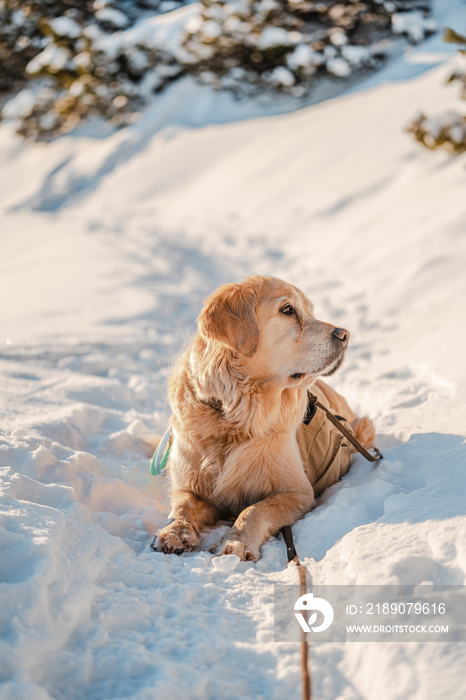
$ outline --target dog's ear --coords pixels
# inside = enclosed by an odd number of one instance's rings
[[[256,314],[257,294],[258,285],[255,278],[251,278],[240,284],[233,284],[223,285],[206,300],[203,310],[197,320],[200,333],[206,340],[214,339],[223,343],[232,349],[241,353],[248,357],[252,356],[257,348],[259,336],[259,327]]]

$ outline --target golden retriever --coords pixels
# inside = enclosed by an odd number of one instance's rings
[[[178,554],[194,549],[199,542],[201,529],[223,519],[234,519],[234,524],[212,551],[218,554],[235,554],[244,560],[258,560],[263,543],[286,525],[291,525],[315,506],[314,490],[305,472],[296,434],[306,412],[308,388],[318,395],[320,400],[346,420],[366,447],[372,446],[374,432],[369,418],[358,420],[343,398],[317,378],[332,374],[342,363],[350,336],[349,331],[315,319],[312,304],[297,287],[275,278],[254,276],[239,284],[223,285],[207,299],[198,320],[199,331],[173,369],[169,384],[169,400],[172,411],[169,468],[172,507],[168,524],[160,531],[153,546],[159,551]]]

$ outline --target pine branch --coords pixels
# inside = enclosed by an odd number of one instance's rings
[[[449,27],[444,30],[443,40],[448,43],[465,44],[466,46],[466,37],[458,33]]]

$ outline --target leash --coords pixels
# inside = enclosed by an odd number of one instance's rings
[[[295,563],[298,571],[300,588],[300,597],[307,593],[307,584],[306,569],[301,563],[297,554],[294,543],[291,526],[286,525],[281,530],[286,546],[287,552],[288,566],[291,562]],[[311,700],[312,696],[312,686],[309,665],[310,650],[305,631],[301,628],[301,662],[302,684],[302,696],[303,700]]]
[[[323,410],[330,421],[352,444],[368,461],[373,462],[381,460],[384,457],[376,447],[373,448],[377,455],[371,455],[347,428],[342,423],[340,419],[336,416],[319,401],[317,397],[308,391],[309,403],[314,405]]]
[[[157,448],[154,453],[151,463],[150,468],[150,472],[152,476],[160,475],[162,471],[165,467],[167,463],[169,456],[170,449],[169,448],[169,442],[171,431],[170,426],[164,434]]]
[[[312,407],[316,406],[322,409],[330,421],[351,443],[365,458],[371,462],[375,462],[381,460],[383,456],[377,448],[372,448],[376,452],[375,456],[369,453],[347,428],[342,424],[341,420],[332,413],[322,404],[318,400],[316,396],[308,392],[309,400],[307,415],[311,420],[313,416]],[[299,576],[300,596],[307,594],[307,582],[306,569],[299,559],[294,543],[291,525],[286,525],[281,530],[286,546],[288,564],[293,561],[296,564]],[[302,684],[302,696],[303,700],[312,700],[312,683],[309,665],[310,655],[310,648],[305,631],[301,628],[301,662]]]

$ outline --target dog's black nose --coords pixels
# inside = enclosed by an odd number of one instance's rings
[[[333,336],[337,339],[347,344],[349,340],[350,336],[350,332],[347,330],[343,328],[336,328],[332,333]]]

